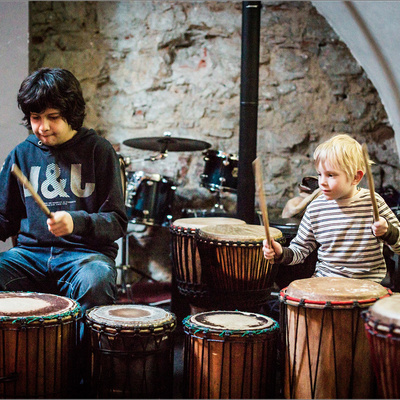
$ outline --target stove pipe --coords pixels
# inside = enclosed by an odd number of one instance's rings
[[[252,164],[256,157],[257,149],[257,128],[258,106],[259,68],[260,27],[261,1],[242,1],[242,39],[241,72],[240,113],[239,149],[238,172],[237,205],[237,217],[251,224],[256,223],[255,206],[255,181]]]

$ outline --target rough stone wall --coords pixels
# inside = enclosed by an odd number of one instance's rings
[[[30,69],[34,70],[42,66],[63,67],[71,70],[81,81],[88,109],[85,125],[94,128],[113,143],[123,157],[131,160],[128,170],[162,174],[176,182],[174,217],[179,219],[181,208],[211,208],[215,201],[215,195],[200,185],[200,176],[205,166],[202,152],[170,152],[166,159],[153,162],[144,160],[155,153],[122,145],[124,140],[138,137],[161,136],[168,130],[173,136],[208,141],[217,150],[232,154],[238,154],[240,93],[242,2],[103,1],[91,2],[38,1],[30,3]],[[258,154],[263,164],[264,187],[270,214],[277,217],[288,200],[299,193],[297,187],[303,176],[315,174],[312,161],[312,152],[320,142],[336,133],[348,133],[362,142],[367,142],[371,158],[377,161],[374,170],[376,187],[389,184],[400,188],[399,160],[391,127],[377,92],[361,67],[325,20],[309,2],[263,2],[261,14],[261,33],[258,130]],[[225,209],[232,212],[236,210],[236,194],[223,193]]]

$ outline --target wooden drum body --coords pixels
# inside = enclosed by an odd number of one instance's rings
[[[220,225],[208,226],[200,229],[196,235],[202,266],[214,300],[218,308],[231,309],[253,310],[267,301],[274,281],[276,269],[274,265],[265,259],[262,249],[263,241],[266,237],[264,226],[247,224],[245,225]],[[270,228],[270,234],[272,238],[279,242],[285,241],[281,233],[277,228]]]
[[[78,333],[77,321],[81,314],[80,308],[75,301],[65,297],[48,294],[29,292],[0,292],[0,397],[5,398],[69,398],[76,387],[75,365]]]
[[[281,307],[281,324],[285,339],[284,394],[286,398],[374,398],[374,380],[368,343],[360,313],[363,308],[367,308],[378,299],[390,295],[390,291],[379,284],[364,279],[336,278],[322,277],[296,280],[280,292]]]
[[[198,230],[209,225],[215,225],[222,224],[229,225],[246,224],[245,221],[236,218],[218,217],[201,217],[199,218],[182,218],[174,221],[170,228],[172,251],[172,257],[178,290],[184,296],[188,297],[193,304],[202,303],[202,300],[207,300],[208,292],[208,287],[203,273],[196,240],[195,237]]]
[[[209,399],[224,398],[236,399],[241,398],[274,398],[276,383],[277,344],[278,324],[272,319],[263,315],[238,311],[209,311],[187,317],[183,322],[184,330],[186,334],[185,343],[185,354],[184,377],[187,398],[205,398]]]
[[[379,393],[379,398],[399,398],[400,394],[400,293],[395,295],[381,299],[371,306],[370,309],[362,314],[365,322],[365,326],[370,346],[372,362],[377,380]]]
[[[91,385],[93,398],[163,398],[172,396],[173,364],[173,338],[172,333],[176,327],[176,320],[175,315],[160,308],[142,305],[112,305],[92,308],[86,312],[86,323],[90,331],[91,341]]]

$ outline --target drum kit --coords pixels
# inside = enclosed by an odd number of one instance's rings
[[[238,163],[237,155],[209,149],[211,144],[204,141],[185,138],[172,137],[170,132],[165,132],[163,136],[157,137],[142,137],[125,140],[122,144],[133,148],[159,152],[143,160],[152,162],[165,159],[170,152],[198,151],[203,150],[204,160],[204,170],[200,178],[200,185],[216,195],[217,199],[215,206],[210,212],[225,212],[220,200],[221,191],[235,193],[237,189]],[[124,170],[121,174],[125,183],[125,203],[129,220],[133,223],[155,226],[168,226],[172,218],[172,209],[176,187],[174,180],[169,177],[158,174],[149,174],[144,171],[125,171],[125,167],[131,164],[130,157],[119,157],[123,160],[121,167]]]

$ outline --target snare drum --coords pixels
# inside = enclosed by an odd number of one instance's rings
[[[81,314],[80,308],[75,301],[65,297],[55,295],[29,292],[0,292],[0,397],[5,398],[69,398],[76,387],[76,354],[78,334],[77,321]]]
[[[288,287],[280,292],[281,310],[281,325],[285,338],[285,355],[284,392],[286,398],[374,398],[374,383],[368,343],[361,316],[361,310],[367,308],[380,298],[390,295],[390,291],[379,284],[365,279],[319,277],[293,281]]]
[[[235,398],[274,398],[276,385],[275,378],[277,358],[277,344],[278,324],[272,319],[260,314],[237,311],[210,311],[187,317],[183,322],[183,327],[186,334],[184,353],[184,377],[186,394],[188,398],[207,399]]]
[[[173,362],[173,338],[172,333],[176,327],[176,318],[174,314],[157,307],[142,305],[131,305],[114,305],[94,307],[86,312],[86,323],[90,332],[91,342],[91,385],[92,395],[96,398],[167,398],[172,396]]]
[[[234,192],[237,190],[238,174],[238,159],[237,155],[224,153],[224,152],[213,150],[208,150],[202,154],[204,154],[205,167],[202,175],[201,176],[201,185],[212,191],[221,190]]]
[[[400,298],[400,294],[396,294],[379,300],[371,306],[369,310],[362,313],[370,346],[372,362],[377,380],[379,393],[379,398],[390,398],[394,399],[400,397]]]
[[[197,232],[196,236],[202,268],[205,274],[205,278],[209,284],[213,298],[220,308],[229,309],[235,309],[239,307],[249,310],[262,305],[268,300],[276,272],[276,266],[265,259],[262,249],[263,241],[266,237],[264,226],[247,224],[245,225],[214,225],[203,227]],[[284,239],[282,234],[278,229],[270,227],[270,234],[273,239],[282,243]]]
[[[158,226],[168,225],[171,218],[172,208],[176,187],[171,179],[157,174],[151,174],[147,175],[142,171],[130,172],[128,174],[126,200],[126,207],[128,218],[133,222],[148,225],[160,225]]]
[[[201,217],[199,218],[182,218],[174,221],[170,228],[171,237],[172,257],[173,265],[179,292],[183,295],[191,298],[193,302],[204,297],[208,294],[207,286],[202,271],[195,235],[199,229],[209,225],[216,225],[220,224],[229,225],[246,224],[246,222],[240,219],[223,217]]]

